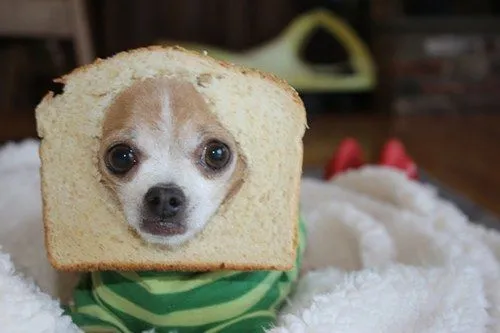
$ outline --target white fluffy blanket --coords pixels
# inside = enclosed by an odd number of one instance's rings
[[[309,230],[309,246],[305,255],[304,272],[296,293],[279,316],[279,325],[271,333],[332,332],[464,332],[500,332],[500,235],[473,224],[451,204],[438,198],[434,190],[408,180],[396,171],[373,166],[339,176],[330,183],[304,178],[302,186],[302,206]],[[3,248],[0,252],[0,326],[2,332],[78,332],[68,317],[62,317],[58,301],[72,285],[71,276],[60,276],[50,268],[45,258],[40,211],[37,141],[26,141],[19,145],[12,144],[0,150],[0,244]]]

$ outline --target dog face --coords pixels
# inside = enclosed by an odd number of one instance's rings
[[[208,221],[224,201],[231,198],[243,181],[244,161],[237,151],[236,143],[231,135],[218,121],[200,94],[190,83],[167,78],[160,78],[137,82],[119,95],[106,112],[99,154],[99,167],[106,185],[114,191],[121,205],[128,223],[145,241],[171,246],[179,245],[187,241],[203,229]]]

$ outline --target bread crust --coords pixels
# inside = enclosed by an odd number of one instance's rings
[[[52,222],[49,217],[50,208],[47,204],[46,199],[45,181],[42,171],[41,186],[45,242],[48,258],[53,267],[59,270],[69,272],[115,270],[124,271],[150,270],[163,271],[209,271],[227,269],[242,271],[269,270],[287,271],[293,269],[295,261],[291,260],[288,264],[280,265],[241,265],[228,262],[224,262],[205,264],[163,263],[153,261],[139,263],[119,262],[107,263],[83,262],[72,264],[61,263],[56,257],[50,238],[51,233],[50,226]],[[257,76],[277,86],[287,93],[299,109],[303,109],[303,103],[297,91],[285,81],[272,74],[213,59],[197,52],[187,50],[178,46],[150,46],[128,51],[120,52],[112,57],[123,59],[144,52],[167,52],[171,51],[182,52],[191,56],[202,57],[209,61],[224,67],[233,69],[244,75]],[[291,212],[290,217],[293,221],[299,221],[299,209],[300,177],[296,177],[294,187],[295,191],[291,198],[296,209]],[[54,81],[65,85],[73,75],[87,71],[104,60],[96,59],[93,63],[78,68]],[[41,141],[39,146],[40,157],[42,161],[41,171],[44,167],[44,136],[39,127],[38,132]],[[298,223],[294,223],[294,234],[293,247],[290,251],[296,253],[298,249]],[[48,92],[43,99],[42,103],[50,103],[54,96],[54,92]],[[295,167],[302,170],[302,155],[299,164]],[[36,113],[43,112],[43,108],[37,108]],[[303,153],[303,146],[300,142],[301,156]],[[308,128],[306,123],[304,127]]]
[[[67,272],[107,271],[111,270],[116,271],[170,271],[193,272],[205,272],[229,269],[236,271],[260,271],[264,270],[287,271],[294,269],[294,264],[286,265],[272,265],[268,266],[260,265],[243,265],[223,263],[200,265],[202,264],[187,265],[180,263],[165,264],[163,263],[148,263],[134,264],[122,262],[123,263],[117,262],[110,264],[83,263],[67,265],[62,265],[49,255],[49,260],[55,269]]]
[[[201,53],[192,50],[188,50],[180,46],[171,46],[151,45],[153,46],[148,46],[120,52],[112,56],[112,58],[126,58],[126,57],[144,52],[159,51],[164,52],[175,51],[184,53],[187,55],[202,57],[210,61],[223,67],[237,70],[244,75],[256,75],[278,86],[283,90],[288,92],[295,102],[299,105],[303,106],[303,102],[300,97],[297,91],[284,80],[271,73],[260,71],[260,70],[239,65],[220,60],[217,60]],[[93,63],[81,66],[58,78],[54,79],[54,82],[65,84],[70,76],[78,73],[86,71],[105,60],[97,58]]]

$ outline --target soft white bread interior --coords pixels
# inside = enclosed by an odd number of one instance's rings
[[[223,269],[242,270],[276,269],[285,270],[292,268],[296,257],[300,180],[302,168],[302,139],[306,126],[306,117],[303,104],[295,90],[284,82],[270,75],[214,60],[208,56],[176,48],[149,47],[121,53],[110,58],[76,70],[60,79],[64,86],[63,93],[56,95],[49,93],[36,108],[37,127],[41,141],[40,145],[42,190],[46,244],[49,258],[55,267],[62,270],[84,271],[89,270],[181,270],[190,271]],[[97,163],[102,124],[106,109],[119,93],[140,79],[168,76],[191,82],[203,96],[221,123],[233,135],[246,162],[247,169],[243,185],[232,199],[213,216],[205,229],[194,239],[175,251],[145,243],[127,227],[122,211],[108,188],[103,185]]]

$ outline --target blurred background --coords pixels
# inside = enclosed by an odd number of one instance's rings
[[[300,93],[307,107],[310,129],[306,135],[304,165],[307,169],[324,167],[343,138],[354,137],[359,141],[369,162],[377,164],[383,144],[390,138],[399,138],[421,170],[438,182],[494,213],[500,214],[500,64],[500,0],[490,0],[183,0],[0,0],[0,143],[36,137],[33,109],[47,91],[61,89],[52,80],[76,67],[127,49],[154,44],[178,44],[207,51],[212,56],[267,70],[288,80]]]

